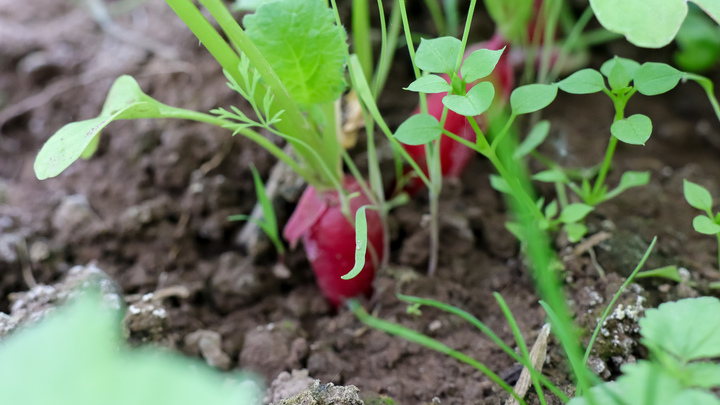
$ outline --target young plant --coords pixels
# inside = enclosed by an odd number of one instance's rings
[[[258,220],[248,215],[233,215],[228,217],[228,221],[242,221],[247,220],[253,222],[261,228],[269,238],[274,245],[282,261],[285,252],[285,248],[280,238],[276,216],[273,206],[265,191],[265,187],[260,176],[255,167],[251,164],[251,169],[255,186],[257,199],[262,209],[264,218]]]
[[[643,360],[622,366],[623,375],[615,381],[598,385],[581,397],[577,397],[570,401],[568,405],[611,405],[656,404],[681,405],[687,404],[704,405],[719,405],[720,401],[711,390],[720,387],[720,364],[709,360],[720,356],[720,300],[713,297],[702,297],[661,304],[657,309],[647,310],[644,317],[640,321],[640,333],[643,337],[641,341],[650,351],[650,360]]]
[[[121,309],[111,309],[95,294],[86,293],[62,307],[34,325],[5,337],[0,348],[0,389],[5,404],[33,404],[116,405],[201,404],[228,405],[232,404],[253,405],[261,402],[263,392],[260,382],[250,376],[237,373],[223,375],[196,361],[155,349],[130,349],[126,347],[119,328],[122,317]],[[36,387],[27,386],[30,380]]]
[[[701,186],[685,179],[684,182],[684,196],[687,202],[694,208],[704,211],[706,215],[697,215],[693,220],[693,227],[697,232],[708,235],[716,235],[719,247],[718,254],[718,265],[720,268],[720,212],[713,214],[713,200],[709,191]]]
[[[283,0],[265,3],[244,19],[245,30],[241,28],[220,0],[201,1],[223,30],[230,43],[223,39],[190,0],[166,0],[169,4],[222,66],[230,87],[249,101],[257,118],[253,118],[236,108],[214,110],[208,114],[167,106],[144,94],[136,82],[128,76],[120,77],[112,87],[100,116],[94,119],[69,124],[60,129],[42,148],[34,164],[37,177],[41,179],[56,176],[80,157],[89,158],[97,147],[101,130],[113,120],[145,118],[181,118],[218,125],[253,140],[296,171],[310,184],[282,234],[294,245],[301,238],[324,295],[335,305],[345,298],[370,291],[374,272],[383,254],[384,236],[379,215],[371,215],[368,235],[377,259],[365,261],[366,276],[355,280],[344,281],[339,278],[352,267],[355,255],[354,231],[351,219],[360,205],[375,204],[379,199],[366,186],[364,180],[345,175],[342,170],[343,151],[338,140],[340,115],[338,99],[346,88],[344,68],[348,55],[345,31],[335,23],[335,13],[321,0]],[[251,127],[259,127],[284,139],[293,146],[296,158],[290,156],[270,140],[255,132]],[[272,223],[266,215],[266,225]]]

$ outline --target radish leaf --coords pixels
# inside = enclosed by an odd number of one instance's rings
[[[494,87],[491,82],[481,82],[469,90],[466,95],[450,95],[443,97],[442,102],[447,108],[460,115],[467,116],[474,116],[479,115],[486,111],[490,106],[493,100],[495,92]]]
[[[334,12],[321,0],[280,0],[261,5],[255,14],[247,15],[243,20],[247,35],[266,59],[287,89],[291,98],[301,105],[307,106],[336,100],[345,89],[344,68],[347,45],[344,31],[339,30],[335,23]]]
[[[442,133],[442,127],[436,118],[426,113],[421,113],[409,117],[396,131],[394,136],[398,141],[408,145],[422,145],[439,138]]]

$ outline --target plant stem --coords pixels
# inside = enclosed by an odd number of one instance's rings
[[[568,56],[579,40],[583,30],[590,20],[594,15],[592,9],[589,5],[576,22],[562,45],[557,59],[547,79],[552,82],[558,77],[563,68]]]
[[[720,120],[720,106],[717,99],[714,94],[714,85],[712,81],[706,77],[695,74],[689,73],[685,73],[685,78],[696,81],[705,91],[710,102],[718,119]]]
[[[593,197],[592,201],[585,201],[590,205],[595,205],[600,202],[596,198],[599,194],[604,184],[605,179],[608,173],[615,150],[617,146],[618,140],[614,135],[611,135],[604,159],[592,191]],[[608,91],[605,91],[609,94],[613,101],[616,112],[613,123],[624,119],[624,109],[628,100],[623,97],[616,96]]]
[[[438,1],[439,0],[424,0],[429,10],[434,24],[438,33],[438,36],[442,36],[447,35],[446,30],[445,21],[443,17],[442,9]]]
[[[355,54],[357,54],[364,72],[367,80],[369,81],[372,70],[373,61],[371,45],[370,29],[369,5],[368,0],[352,0],[352,18],[353,48]],[[380,8],[380,15],[384,14],[382,8]]]

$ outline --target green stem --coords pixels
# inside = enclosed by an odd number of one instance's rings
[[[321,150],[321,140],[317,133],[308,122],[299,107],[290,96],[287,90],[268,62],[233,17],[221,0],[201,0],[201,2],[214,17],[233,45],[247,56],[250,62],[264,80],[275,98],[273,105],[279,110],[284,110],[283,119],[276,125],[283,133],[293,133],[295,138],[299,139],[317,150]],[[318,171],[319,175],[323,178],[318,163],[304,152],[298,150],[297,153],[307,160],[309,165]],[[320,155],[327,166],[331,167],[340,157]],[[331,173],[334,179],[324,179],[328,185],[341,178],[342,174],[338,169]],[[263,96],[262,91],[257,91],[256,98]],[[238,70],[236,65],[232,71]]]
[[[461,42],[461,48],[459,52],[457,61],[456,62],[455,71],[459,72],[463,59],[464,53],[467,43],[469,36],[470,29],[473,16],[476,6],[477,0],[471,0],[466,20],[465,25]]]
[[[415,62],[415,51],[412,39],[412,34],[409,26],[409,22],[407,16],[407,12],[405,4],[405,0],[399,0],[401,14],[407,47],[412,62],[414,74],[417,80],[422,76],[420,70]],[[428,112],[426,97],[425,93],[421,92],[419,93],[420,103],[420,108],[421,112],[426,113]]]
[[[720,120],[720,106],[716,97],[714,93],[714,85],[712,81],[706,77],[695,74],[689,73],[685,73],[684,75],[686,79],[694,80],[704,89],[718,119]]]
[[[352,0],[352,21],[353,45],[354,53],[357,54],[364,72],[367,80],[369,81],[372,70],[373,62],[370,33],[370,26],[369,5],[368,0]],[[383,9],[380,7],[380,14],[383,15]]]
[[[537,83],[545,83],[550,66],[550,61],[558,17],[561,9],[562,1],[560,0],[546,0],[543,4],[546,11],[546,21],[543,40],[544,40],[540,66]]]
[[[570,53],[578,42],[583,30],[594,15],[592,8],[588,6],[580,17],[573,26],[565,41],[562,45],[557,59],[548,77],[548,81],[554,81],[559,75],[563,68]]]
[[[438,33],[438,36],[442,36],[446,35],[446,30],[445,21],[443,17],[442,9],[438,1],[439,0],[424,0],[429,10],[434,24]]]
[[[338,136],[340,129],[339,127],[340,123],[336,118],[340,115],[339,110],[340,106],[338,102],[328,102],[321,105],[323,117],[322,141],[323,147],[321,156],[325,158],[326,163],[333,173],[342,173],[341,158],[341,147],[339,143]]]
[[[397,0],[393,1],[393,7],[390,18],[389,27],[389,33],[386,34],[384,13],[380,11],[381,31],[381,35],[383,36],[381,48],[381,55],[376,68],[373,86],[373,95],[376,99],[384,88],[397,47],[397,43],[401,26],[402,28],[400,8]],[[378,0],[378,5],[380,10],[385,10],[382,6],[382,0]]]
[[[494,153],[496,151],[497,147],[502,140],[508,133],[513,123],[517,116],[516,114],[512,114],[509,118],[505,126],[500,133],[496,135],[494,139],[492,140],[491,149]]]
[[[604,159],[592,191],[593,196],[597,197],[604,184],[605,179],[608,173],[615,150],[617,146],[618,140],[615,136],[611,135]],[[614,122],[621,121],[624,117],[624,109],[626,105],[627,99],[623,97],[619,97],[614,95],[608,91],[608,93],[613,100],[616,112],[614,119]],[[592,204],[588,205],[594,205],[600,202],[593,199]]]

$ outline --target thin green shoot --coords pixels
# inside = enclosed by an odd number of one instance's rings
[[[261,206],[264,218],[259,220],[247,215],[237,215],[229,216],[228,220],[233,221],[248,220],[253,222],[259,226],[266,234],[274,245],[279,255],[282,256],[285,254],[285,248],[281,240],[277,221],[274,209],[272,203],[267,195],[266,190],[261,178],[254,165],[251,164],[251,168],[258,202]]]
[[[526,405],[528,404],[515,393],[512,387],[506,383],[503,379],[493,372],[482,363],[431,338],[418,332],[394,323],[390,322],[374,317],[367,313],[355,299],[347,300],[347,304],[352,312],[357,316],[360,321],[373,328],[418,344],[447,355],[475,367],[517,400],[519,404]]]
[[[430,12],[432,19],[439,36],[447,35],[446,22],[443,16],[443,12],[438,0],[425,0],[425,3]]]
[[[596,339],[605,321],[613,308],[615,303],[619,298],[622,293],[633,280],[643,266],[650,255],[657,241],[657,237],[654,237],[651,243],[647,249],[644,255],[636,267],[630,275],[615,294],[601,317],[592,335],[585,352],[583,359],[583,364],[587,364],[590,355]]]
[[[504,299],[499,293],[495,292],[494,296],[500,307],[510,326],[517,344],[520,349],[523,358],[528,366],[526,365],[529,371],[534,368],[533,362],[519,327],[512,313]],[[540,402],[543,405],[547,404],[543,390],[536,373],[531,373],[531,378]]]
[[[372,43],[370,33],[370,25],[369,0],[354,0],[352,3],[352,13],[353,51],[357,54],[364,72],[369,82],[372,71],[373,60],[372,49]],[[383,10],[381,7],[379,10],[381,17],[383,14]]]

